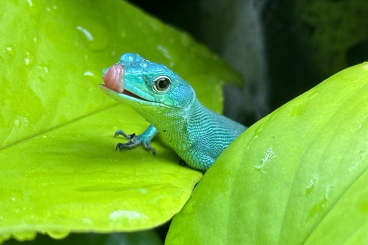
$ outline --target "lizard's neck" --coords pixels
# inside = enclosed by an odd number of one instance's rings
[[[184,150],[190,145],[191,141],[191,134],[194,133],[189,130],[189,126],[193,125],[193,121],[198,121],[205,111],[209,111],[198,100],[194,95],[190,102],[183,108],[174,108],[170,109],[164,108],[155,108],[155,110],[149,112],[146,110],[142,110],[136,109],[137,113],[144,117],[147,121],[157,128],[160,133],[161,137],[173,148],[178,151]]]
[[[167,109],[158,106],[149,112],[136,110],[137,112],[145,118],[159,131],[162,139],[189,165],[195,168],[206,171],[228,145],[246,129],[246,127],[212,111],[205,107],[195,97],[183,108],[179,109],[175,108]]]

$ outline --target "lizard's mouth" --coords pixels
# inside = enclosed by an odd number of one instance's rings
[[[124,77],[124,70],[123,66],[119,64],[115,64],[107,70],[103,77],[104,82],[105,83],[100,85],[100,87],[103,87],[116,92],[117,93],[127,95],[127,96],[147,101],[147,100],[129,91],[124,88],[125,84]]]
[[[123,94],[127,95],[128,96],[143,100],[147,101],[149,101],[143,98],[138,96],[139,95],[134,94],[129,91],[125,89],[122,93]]]

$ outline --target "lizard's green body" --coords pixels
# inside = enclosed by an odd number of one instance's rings
[[[119,129],[114,135],[122,135],[131,140],[127,143],[117,145],[117,149],[131,149],[139,145],[155,154],[155,150],[150,144],[150,140],[159,132],[164,140],[190,167],[206,171],[235,138],[239,136],[246,128],[242,125],[212,111],[202,105],[198,100],[192,87],[180,77],[165,66],[151,62],[135,54],[127,53],[122,56],[117,64],[107,69],[104,75],[105,85],[100,85],[101,90],[113,98],[128,104],[151,124],[141,135],[127,135]]]

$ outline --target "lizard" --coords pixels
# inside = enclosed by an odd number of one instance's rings
[[[247,127],[212,111],[200,103],[193,88],[183,79],[164,65],[152,62],[142,57],[138,54],[124,53],[116,64],[104,70],[103,75],[104,83],[99,85],[100,89],[109,96],[132,107],[134,111],[147,120],[150,124],[142,134],[127,134],[120,130],[115,131],[115,137],[121,135],[128,139],[128,143],[120,143],[116,144],[116,150],[132,149],[139,146],[156,156],[156,151],[150,142],[159,132],[163,139],[182,159],[189,167],[206,172],[219,156]]]

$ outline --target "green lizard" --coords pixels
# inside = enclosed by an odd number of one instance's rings
[[[195,91],[189,84],[165,66],[148,61],[137,54],[127,53],[122,55],[118,63],[107,69],[103,75],[104,84],[99,86],[103,92],[115,99],[126,103],[151,124],[141,135],[126,134],[121,130],[116,131],[115,136],[122,135],[130,141],[126,143],[117,143],[116,150],[131,149],[141,145],[144,149],[156,154],[155,148],[150,145],[151,140],[159,131],[164,140],[190,167],[204,171],[208,170],[221,153],[228,147],[230,143],[244,131],[246,127],[212,111],[201,104],[196,97]]]

